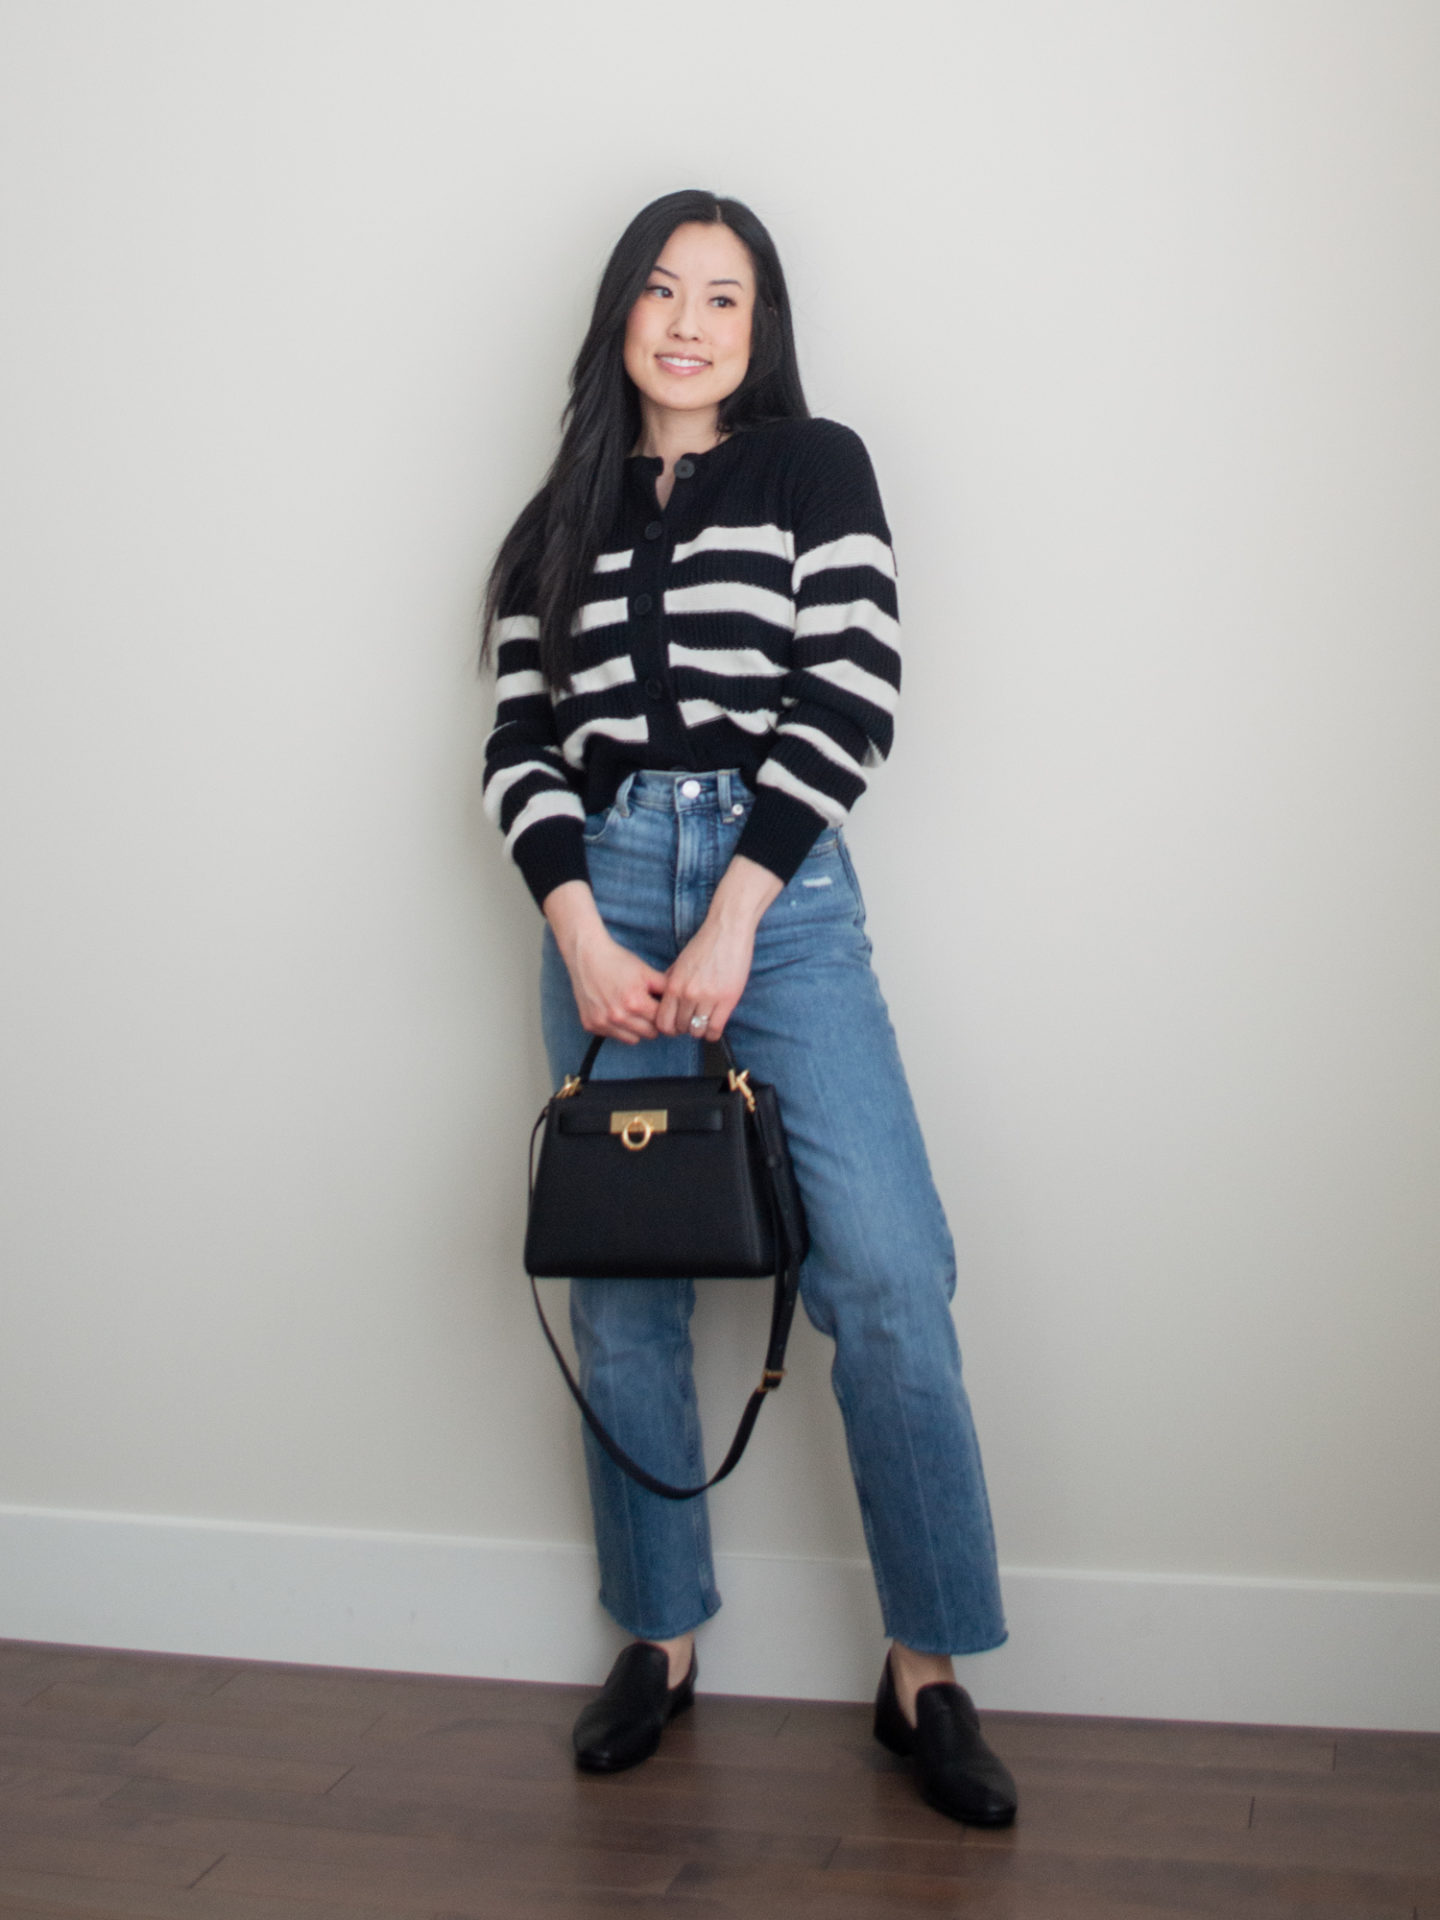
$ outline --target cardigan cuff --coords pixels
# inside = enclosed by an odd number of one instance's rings
[[[526,830],[514,844],[513,856],[537,905],[543,909],[544,900],[555,887],[571,880],[589,881],[582,822],[569,815],[542,820]]]
[[[774,786],[760,786],[735,851],[772,871],[784,884],[790,880],[828,823],[814,810]]]

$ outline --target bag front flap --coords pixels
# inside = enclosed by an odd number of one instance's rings
[[[726,1114],[718,1104],[700,1104],[692,1102],[685,1105],[652,1106],[638,1102],[621,1106],[588,1104],[562,1107],[556,1117],[557,1131],[563,1135],[596,1134],[621,1134],[633,1120],[647,1119],[653,1131],[677,1133],[719,1133],[724,1131]]]
[[[653,1116],[666,1115],[665,1130],[685,1132],[724,1132],[727,1114],[735,1116],[728,1124],[737,1124],[743,1117],[743,1096],[733,1092],[725,1082],[696,1077],[669,1077],[592,1080],[580,1086],[571,1096],[555,1096],[550,1103],[551,1129],[565,1135],[618,1133],[632,1116],[643,1113]]]

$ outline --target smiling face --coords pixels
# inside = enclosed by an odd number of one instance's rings
[[[623,363],[640,396],[643,440],[649,442],[658,426],[673,427],[681,414],[688,437],[716,431],[717,407],[743,382],[749,363],[756,278],[748,250],[730,228],[720,223],[686,223],[671,233],[627,319]]]

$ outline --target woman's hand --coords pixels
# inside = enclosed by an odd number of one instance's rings
[[[656,1010],[666,987],[666,977],[612,938],[604,925],[588,884],[579,880],[562,883],[547,895],[542,906],[568,971],[581,1023],[586,1032],[631,1044],[656,1037]]]
[[[657,1031],[667,1035],[691,1033],[710,1040],[719,1038],[746,985],[752,963],[755,933],[765,912],[784,887],[770,870],[742,856],[733,857],[715,892],[705,920],[669,969],[655,1019]],[[703,1014],[704,1026],[693,1024]]]

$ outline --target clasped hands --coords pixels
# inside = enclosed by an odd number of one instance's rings
[[[584,1031],[632,1045],[657,1036],[693,1033],[697,1038],[718,1039],[746,986],[752,961],[755,933],[763,914],[782,889],[780,878],[758,863],[740,855],[732,859],[715,892],[705,920],[667,971],[659,971],[610,936],[586,881],[565,882],[546,896],[543,909],[566,964]]]

